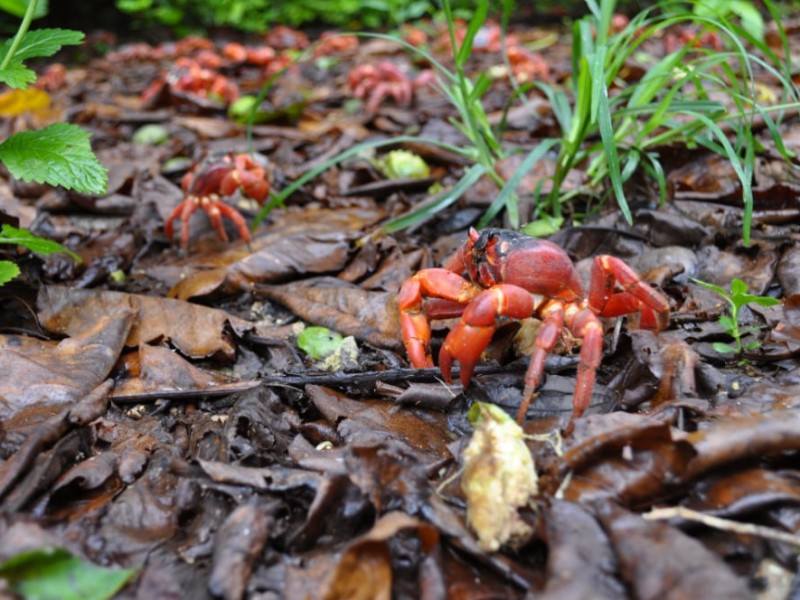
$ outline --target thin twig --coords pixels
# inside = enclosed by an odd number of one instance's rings
[[[747,523],[743,523],[709,515],[681,506],[654,509],[648,513],[642,514],[643,518],[650,520],[665,520],[675,518],[698,522],[715,529],[741,534],[755,536],[800,547],[800,536],[784,532],[768,527]]]

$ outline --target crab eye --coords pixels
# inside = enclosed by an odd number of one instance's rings
[[[493,265],[498,257],[497,248],[498,240],[496,237],[492,236],[487,242],[486,246],[484,251],[488,262]]]

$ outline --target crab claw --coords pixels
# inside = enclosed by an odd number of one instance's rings
[[[410,363],[417,368],[433,367],[433,363],[429,347],[431,336],[430,326],[422,308],[422,285],[417,277],[406,281],[398,294],[397,300],[400,311],[401,330]]]
[[[494,335],[495,329],[493,314],[491,325],[483,326],[476,326],[465,323],[463,318],[447,336],[439,354],[439,363],[440,369],[446,381],[451,384],[452,378],[451,374],[453,359],[459,360],[460,366],[460,379],[463,386],[467,387],[470,383],[475,366]]]
[[[220,182],[219,187],[222,194],[226,196],[232,195],[237,189],[241,189],[244,194],[260,203],[267,197],[270,189],[265,170],[256,164],[250,156],[243,154],[234,156],[234,166]]]
[[[496,329],[496,316],[500,315],[518,319],[530,317],[535,309],[534,300],[531,293],[517,286],[508,284],[501,284],[479,293],[465,310],[460,321],[450,332],[446,338],[439,355],[440,368],[445,379],[450,382],[453,359],[458,360],[461,367],[460,378],[465,388],[471,380],[475,365],[490,342]]]

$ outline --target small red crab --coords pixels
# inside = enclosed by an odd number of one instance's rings
[[[442,268],[424,269],[405,282],[398,296],[403,339],[412,365],[419,368],[434,366],[429,345],[431,337],[430,320],[461,316],[461,321],[447,334],[439,355],[440,370],[449,383],[454,359],[461,363],[460,379],[465,387],[469,384],[475,365],[495,333],[497,316],[519,319],[535,316],[542,320],[525,380],[525,387],[517,421],[523,421],[535,390],[542,381],[546,355],[553,350],[565,326],[574,336],[583,340],[573,403],[572,421],[581,416],[591,401],[596,371],[601,360],[604,330],[599,318],[638,313],[631,321],[636,326],[657,331],[666,327],[669,320],[669,304],[662,294],[641,281],[633,270],[620,259],[608,255],[597,256],[592,264],[588,296],[572,262],[562,248],[551,242],[533,238],[509,230],[487,229],[480,233],[471,228],[467,240]]]
[[[549,66],[547,62],[540,54],[532,52],[521,46],[511,46],[507,48],[507,55],[511,69],[516,79],[522,83],[537,80],[548,82],[550,78]]]
[[[385,98],[392,98],[401,106],[409,106],[413,98],[414,90],[424,85],[431,83],[434,79],[432,72],[424,70],[414,79],[397,65],[387,60],[383,60],[376,65],[368,64],[360,65],[351,70],[348,76],[348,82],[355,97],[361,99],[368,98],[365,107],[368,113],[374,113]]]
[[[339,55],[351,52],[358,48],[359,44],[358,36],[344,34],[334,31],[326,31],[321,34],[318,41],[318,45],[313,49],[313,57],[318,58],[324,56]]]
[[[218,160],[201,163],[183,177],[182,188],[186,194],[185,199],[170,213],[165,222],[165,232],[171,240],[173,236],[173,222],[180,217],[181,223],[181,244],[184,249],[188,248],[189,236],[188,222],[191,216],[198,208],[202,208],[208,216],[212,225],[222,240],[227,242],[228,238],[222,220],[223,216],[230,219],[236,226],[241,237],[247,243],[250,238],[246,222],[238,210],[222,201],[220,197],[232,195],[237,189],[241,189],[242,193],[260,203],[267,197],[270,188],[264,168],[256,163],[249,154],[229,154]]]
[[[177,98],[188,95],[201,99],[209,99],[225,103],[231,103],[239,97],[239,90],[236,84],[213,69],[204,67],[194,59],[182,57],[176,60],[174,65],[170,68],[156,80],[142,93],[141,98],[143,106],[151,108],[157,105],[163,100],[165,95]]]

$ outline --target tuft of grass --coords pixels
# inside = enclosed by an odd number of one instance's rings
[[[385,39],[396,43],[433,66],[440,89],[456,111],[451,121],[468,140],[462,148],[413,135],[360,143],[313,169],[280,192],[274,194],[255,219],[254,227],[275,207],[306,182],[332,166],[371,149],[409,142],[431,144],[448,150],[470,161],[456,184],[385,224],[377,233],[389,233],[422,223],[453,204],[484,175],[495,183],[499,192],[477,225],[484,228],[504,210],[507,222],[515,229],[521,225],[517,188],[524,175],[545,157],[555,152],[556,167],[546,196],[534,189],[534,220],[524,227],[528,233],[547,234],[564,222],[563,208],[579,196],[601,202],[613,197],[627,222],[633,221],[624,186],[633,175],[642,172],[657,184],[662,202],[667,200],[666,174],[660,159],[660,149],[671,144],[706,148],[729,159],[741,185],[744,210],[742,236],[746,245],[750,242],[753,206],[752,179],[757,144],[751,129],[756,118],[765,124],[778,151],[789,161],[794,155],[783,145],[778,127],[784,111],[800,106],[800,98],[791,79],[789,59],[780,58],[752,30],[752,23],[739,24],[737,11],[693,12],[678,3],[661,3],[660,10],[644,9],[620,31],[612,33],[610,26],[617,0],[586,0],[590,14],[574,23],[572,33],[573,76],[566,87],[540,82],[533,86],[548,98],[562,135],[540,140],[506,181],[494,167],[514,151],[503,144],[502,133],[491,126],[482,101],[492,82],[486,72],[470,78],[467,68],[476,35],[488,19],[489,0],[478,1],[460,45],[455,34],[455,18],[448,0],[442,4],[453,51],[451,69],[426,50],[412,46],[395,35],[363,32],[355,35]],[[696,47],[691,43],[658,59],[645,56],[641,45],[660,36],[667,27],[687,25],[718,33],[729,49],[719,52]],[[777,104],[763,105],[753,73],[756,67],[780,82],[781,96]],[[622,76],[627,62],[635,56],[650,60],[646,74],[637,82],[625,83]],[[577,189],[563,189],[569,172],[578,167],[585,169],[588,183]],[[771,0],[763,2],[776,22],[786,51],[789,44]],[[512,6],[509,0],[503,1],[503,24],[507,23]],[[517,86],[512,98],[525,102],[526,88]]]
[[[657,182],[662,202],[666,200],[666,179],[658,148],[679,143],[688,147],[704,147],[730,160],[741,186],[744,209],[742,237],[749,244],[753,210],[752,177],[756,146],[751,127],[755,117],[763,119],[779,152],[788,160],[794,155],[783,145],[776,120],[787,108],[798,106],[798,95],[789,75],[789,65],[777,56],[764,42],[724,14],[709,16],[684,11],[658,13],[648,8],[635,16],[623,30],[609,35],[610,16],[616,6],[614,0],[602,1],[586,0],[592,13],[573,25],[573,71],[571,100],[566,91],[540,82],[537,87],[548,97],[562,132],[552,190],[538,207],[552,218],[562,217],[562,206],[579,194],[594,195],[606,180],[622,214],[630,224],[632,216],[623,185],[640,169]],[[617,83],[628,58],[642,55],[642,44],[674,25],[700,26],[703,31],[714,31],[727,42],[728,50],[719,52],[687,45],[657,60],[652,58],[645,76],[636,83],[619,85],[612,96],[608,90]],[[783,103],[772,106],[761,105],[753,73],[754,64],[778,79],[783,89]],[[584,189],[564,191],[561,186],[571,168],[585,164],[589,183]],[[746,49],[745,42],[759,52],[759,56]]]

